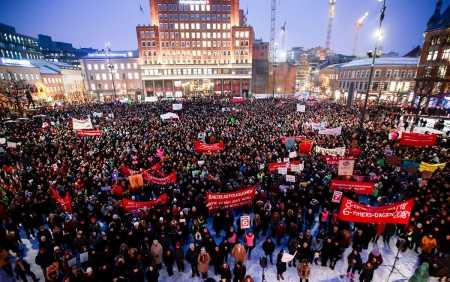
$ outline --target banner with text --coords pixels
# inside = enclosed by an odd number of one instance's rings
[[[162,177],[158,177],[154,176],[148,172],[146,171],[142,171],[143,176],[144,180],[150,183],[156,184],[159,185],[165,185],[171,183],[176,183],[177,177],[176,172],[174,171],[171,173],[161,178]]]
[[[426,171],[433,172],[437,170],[438,168],[442,170],[445,168],[446,164],[447,163],[435,164],[430,164],[423,162],[421,162],[418,169],[421,172]]]
[[[429,135],[428,134],[410,133],[402,132],[400,143],[401,145],[414,146],[434,146],[435,142],[436,142],[437,134],[433,134]]]
[[[336,156],[344,156],[346,151],[346,148],[344,147],[339,147],[332,149],[327,149],[322,147],[316,146],[315,150],[318,154]]]
[[[350,191],[352,188],[356,194],[364,194],[368,195],[373,193],[374,187],[374,183],[366,182],[350,181],[336,180],[332,180],[331,183],[331,190],[334,191],[339,190],[345,192]]]
[[[323,161],[327,163],[327,164],[331,166],[338,167],[339,161],[340,160],[353,160],[356,158],[353,156],[336,156],[322,155],[322,157]]]
[[[319,131],[319,134],[326,135],[332,135],[337,136],[335,135],[340,135],[342,130],[342,126],[341,126],[334,128],[330,128]]]
[[[166,204],[167,200],[167,196],[164,192],[164,194],[154,200],[145,202],[140,202],[129,200],[124,198],[122,201],[123,201],[123,206],[125,211],[129,212],[134,211],[138,212],[145,207],[148,209],[151,209],[151,207],[160,203],[162,204]]]
[[[222,206],[226,210],[231,210],[240,208],[246,206],[249,201],[254,201],[255,192],[256,190],[256,185],[242,190],[225,193],[216,193],[206,192],[206,199],[208,210],[208,212],[214,212],[220,210]]]
[[[224,146],[223,141],[219,142],[220,143],[209,144],[201,143],[200,141],[196,140],[194,141],[197,152],[201,153],[208,152],[215,153],[219,151],[224,148]]]
[[[76,134],[80,136],[101,136],[101,131],[99,130],[76,130]]]
[[[354,163],[356,161],[352,160],[339,160],[338,169],[338,175],[344,175],[348,176],[349,175],[353,175]]]
[[[269,173],[274,173],[278,172],[278,168],[288,168],[288,171],[290,171],[290,167],[293,165],[300,165],[300,161],[294,161],[290,162],[285,162],[273,163],[269,163],[268,166]]]
[[[84,120],[80,120],[73,118],[72,119],[73,130],[91,129],[93,129],[93,126],[91,121],[90,118]]]
[[[385,223],[408,224],[413,204],[414,198],[407,201],[394,204],[387,206],[374,206],[372,207],[363,205],[344,197],[342,201],[342,204],[340,209],[339,218],[341,220],[352,222],[369,223]]]

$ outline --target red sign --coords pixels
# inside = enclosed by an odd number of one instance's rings
[[[286,138],[295,138],[295,141],[298,142],[299,142],[305,138],[305,136],[291,136],[287,137],[282,137],[282,143],[285,144],[286,144]]]
[[[133,175],[139,173],[139,171],[135,171],[129,168],[122,165],[121,168],[122,173],[127,176]]]
[[[244,98],[242,97],[232,97],[234,98],[230,98],[230,102],[235,103],[241,103],[245,102]],[[239,90],[239,86],[238,85],[237,90]]]
[[[250,228],[251,223],[250,222],[250,216],[246,215],[244,215],[240,217],[240,228],[242,229],[246,229]]]
[[[159,185],[165,185],[171,183],[176,183],[177,177],[176,172],[174,171],[168,175],[166,175],[163,177],[162,178],[158,177],[152,175],[146,171],[144,171],[142,172],[144,180],[150,183],[156,184]]]
[[[354,222],[367,223],[385,223],[408,224],[413,204],[414,198],[407,201],[394,204],[387,206],[377,206],[372,207],[363,205],[344,197],[342,203],[339,215],[339,219],[346,221]]]
[[[303,140],[301,144],[300,145],[300,154],[309,154],[313,144],[312,140]]]
[[[435,142],[436,142],[437,134],[433,134],[429,135],[428,134],[410,133],[402,132],[402,137],[401,135],[400,143],[401,145],[414,146],[434,146]]]
[[[323,161],[327,163],[327,164],[331,166],[338,167],[339,161],[340,160],[353,160],[356,158],[353,156],[336,156],[322,155],[322,157]]]
[[[138,211],[138,212],[145,207],[150,208],[154,205],[158,204],[159,203],[165,204],[167,201],[167,196],[168,195],[164,194],[152,201],[144,202],[139,202],[130,200],[123,198],[123,204],[124,210],[129,212],[134,211]]]
[[[161,165],[159,161],[158,163],[151,167],[150,170],[155,171],[160,170],[161,169]]]
[[[101,131],[99,130],[76,130],[77,135],[82,136],[101,136]]]
[[[256,185],[242,190],[225,193],[216,193],[206,192],[206,199],[208,210],[208,212],[214,212],[220,210],[222,206],[226,210],[231,210],[240,208],[246,206],[249,201],[254,201],[255,192],[256,190]]]
[[[219,142],[220,143],[209,144],[201,143],[200,141],[196,140],[194,142],[197,152],[201,153],[208,152],[215,153],[219,151],[224,148],[224,146],[223,141]]]
[[[283,168],[287,167],[289,172],[290,170],[290,166],[293,165],[300,165],[301,162],[299,161],[293,161],[291,162],[287,162],[273,163],[269,163],[268,166],[269,173],[273,173],[278,172],[278,168]]]
[[[340,191],[334,191],[333,196],[331,201],[335,203],[340,203],[343,193]]]
[[[348,181],[336,180],[332,180],[331,183],[331,187],[332,191],[340,190],[344,192],[346,192],[352,189],[353,189],[356,194],[372,194],[374,189],[374,183],[366,182]]]
[[[57,193],[53,186],[50,186],[50,188],[56,201],[61,207],[64,211],[68,213],[72,213],[72,209],[71,204],[69,192],[68,194],[67,192],[64,198],[64,199]]]

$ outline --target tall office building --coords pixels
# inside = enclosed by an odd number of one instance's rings
[[[239,0],[150,0],[151,25],[147,26],[137,26],[136,30],[139,46],[139,55],[146,96],[173,97],[205,96],[214,95],[219,97],[226,96],[247,96],[251,94],[252,60],[252,48],[254,37],[253,27],[246,25],[243,11],[239,9]]]

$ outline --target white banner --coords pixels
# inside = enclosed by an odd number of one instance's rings
[[[174,110],[181,110],[182,108],[182,104],[172,104],[173,111]]]
[[[92,113],[93,117],[100,117],[100,119],[103,115],[103,113],[99,112],[94,112]]]
[[[74,118],[72,118],[73,125],[73,129],[76,130],[89,129],[93,129],[93,126],[91,121],[90,118],[89,118],[85,120],[78,120]]]
[[[292,165],[290,166],[291,172],[299,172],[303,169],[301,169],[301,165]]]
[[[285,168],[278,168],[278,172],[279,174],[283,174],[283,175],[287,174],[287,167],[283,167]]]
[[[344,147],[340,147],[332,149],[328,149],[317,146],[316,147],[315,149],[318,154],[328,155],[335,156],[344,156],[346,151],[346,148]]]
[[[339,135],[341,134],[342,126],[341,126],[334,128],[330,128],[323,130],[319,131],[319,134],[328,135]]]
[[[286,175],[286,181],[289,182],[295,182],[295,176],[293,175]]]
[[[326,125],[325,122],[320,122],[322,123],[311,123],[311,127],[313,130],[317,130],[321,131],[324,130]]]
[[[339,160],[338,171],[338,175],[353,175],[354,163],[356,161],[352,160]]]
[[[17,147],[17,143],[13,142],[7,142],[7,147],[10,148],[16,148]]]
[[[111,113],[107,115],[109,118],[114,118],[114,113]]]
[[[293,151],[295,152],[289,152],[289,158],[293,158],[297,157],[297,152]]]
[[[292,255],[288,254],[290,253],[284,252],[281,260],[283,262],[289,262],[293,260],[296,255],[297,252],[296,252]]]
[[[297,111],[300,112],[305,112],[305,107],[306,109],[305,105],[297,104]]]

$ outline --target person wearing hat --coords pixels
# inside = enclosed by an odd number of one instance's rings
[[[351,277],[353,280],[355,276],[355,272],[361,268],[362,262],[361,256],[358,250],[354,249],[347,257],[348,264],[347,273],[347,277],[349,278]]]
[[[210,257],[205,248],[203,247],[202,246],[200,254],[198,256],[198,269],[202,274],[202,279],[207,279],[207,273],[209,269]]]
[[[264,252],[266,258],[269,257],[271,265],[273,265],[273,254],[275,250],[276,246],[271,237],[267,237],[266,241],[263,243],[262,248]]]
[[[433,251],[437,244],[436,240],[432,232],[430,232],[430,233],[422,238],[420,246],[422,250],[422,253],[429,254]]]
[[[163,256],[162,258],[163,253],[163,249],[161,245],[162,244],[159,244],[158,240],[153,240],[153,242],[151,248],[151,254],[153,255],[154,259],[154,261],[158,270],[161,270],[162,268],[162,264]]]
[[[88,267],[86,270],[83,280],[83,282],[85,281],[88,282],[96,282],[98,280],[97,277],[96,273],[93,271],[92,267]],[[141,280],[130,280],[132,279],[128,280],[131,282],[131,281],[135,282],[136,281],[143,281]],[[130,277],[131,277],[130,273],[127,273],[127,276]]]
[[[287,269],[286,262],[283,262],[282,259],[284,253],[284,249],[281,249],[278,255],[277,256],[277,265],[276,263],[277,269],[277,280],[281,280],[280,279],[284,280],[283,274],[286,270]]]
[[[37,279],[35,273],[31,271],[31,268],[29,264],[21,259],[17,259],[15,264],[15,268],[14,271],[16,275],[20,277],[20,278],[23,282],[27,282],[28,281],[26,277],[26,275],[32,276],[31,277],[33,281],[34,282],[36,282],[40,280],[38,277]]]
[[[366,240],[365,235],[361,229],[358,229],[358,230],[355,234],[352,241],[353,241],[353,249],[358,250],[358,252],[361,252],[363,248],[364,244],[364,243]]]
[[[176,242],[175,245],[174,254],[174,258],[177,265],[177,268],[179,272],[184,272],[184,266],[185,254],[180,242]]]
[[[36,235],[38,242],[41,243],[41,238],[44,237],[47,239],[47,242],[53,238],[52,235],[49,230],[44,227],[45,226],[41,226],[40,225],[39,230]]]
[[[238,241],[235,246],[232,250],[232,255],[235,261],[235,266],[239,261],[242,263],[246,262],[245,261],[246,255],[246,251],[244,247],[242,246],[241,242]]]
[[[246,274],[246,269],[245,265],[241,264],[243,263],[239,261],[235,266],[234,269],[234,277],[233,282],[242,282]]]
[[[368,262],[370,262],[373,267],[374,270],[378,269],[379,266],[382,265],[383,261],[382,255],[378,249],[374,248],[368,256]]]
[[[307,282],[309,281],[309,278],[311,270],[310,266],[307,260],[303,260],[297,267],[297,272],[301,282],[303,281],[303,279]]]
[[[81,253],[82,251],[83,246],[86,246],[90,243],[85,235],[83,235],[82,231],[78,231],[77,234],[77,235],[73,242],[73,248],[76,253]]]
[[[229,231],[227,233],[228,246],[230,250],[232,250],[236,244],[237,238],[238,237],[236,231],[235,233],[234,228],[232,225],[229,229]]]
[[[199,278],[200,277],[198,267],[198,258],[197,254],[195,250],[195,245],[192,243],[191,242],[189,249],[186,253],[185,257],[186,261],[191,265],[192,275],[193,278],[196,274]]]

